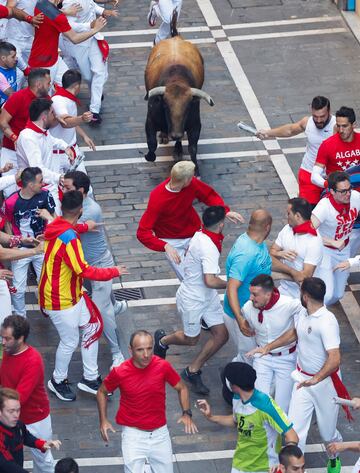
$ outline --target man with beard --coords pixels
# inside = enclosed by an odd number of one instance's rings
[[[290,329],[271,343],[253,350],[249,354],[259,353],[264,356],[279,347],[297,341],[297,366],[291,377],[295,380],[289,410],[289,417],[293,422],[293,427],[299,437],[299,447],[304,451],[307,436],[314,410],[315,411],[317,423],[322,441],[327,444],[331,442],[342,442],[342,437],[336,427],[339,407],[333,403],[333,398],[337,396],[347,399],[351,398],[342,382],[339,369],[340,365],[340,340],[339,325],[333,313],[328,310],[324,304],[324,299],[326,290],[325,283],[319,278],[314,277],[304,279],[301,288],[301,302],[304,308],[295,322],[295,328]],[[336,454],[329,453],[328,473],[340,472],[341,463]],[[349,408],[344,406],[347,416],[351,418]]]
[[[58,185],[63,178],[60,172],[60,167],[61,161],[59,155],[53,154],[54,149],[62,150],[70,160],[74,160],[74,153],[66,141],[54,137],[47,131],[50,127],[54,120],[55,114],[53,109],[51,100],[44,98],[37,98],[31,103],[29,111],[29,120],[24,128],[19,135],[16,152],[17,156],[17,168],[38,167],[42,170],[44,181],[44,187],[50,191],[55,201],[57,214],[60,214],[60,204],[58,190]]]
[[[32,101],[39,97],[47,97],[50,86],[50,73],[49,69],[33,69],[28,76],[28,87],[15,92],[6,102],[1,110],[0,123],[0,128],[3,133],[3,137],[1,153],[1,167],[3,168],[7,162],[12,163],[14,168],[2,175],[15,174],[17,166],[16,147],[19,134],[24,129],[29,118],[29,108]],[[15,184],[4,191],[6,198],[18,189]]]
[[[307,139],[305,153],[300,167],[298,173],[299,193],[299,197],[304,198],[313,205],[317,204],[320,198],[321,189],[311,181],[311,176],[319,147],[322,142],[332,135],[335,124],[335,118],[330,111],[330,102],[328,98],[321,96],[317,96],[312,100],[311,107],[311,117],[306,116],[297,122],[286,124],[276,128],[265,130],[258,130],[257,137],[261,139],[280,137],[285,137],[289,138],[297,135],[301,133],[305,133]]]

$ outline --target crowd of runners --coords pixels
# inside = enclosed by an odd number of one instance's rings
[[[55,462],[51,449],[61,449],[61,441],[53,439],[49,391],[63,402],[76,402],[76,391],[67,378],[72,357],[80,342],[83,374],[76,388],[96,397],[102,440],[109,442],[115,429],[107,413],[108,398],[119,388],[121,399],[115,422],[122,426],[121,447],[126,473],[143,473],[146,462],[153,473],[173,473],[172,441],[166,422],[166,384],[170,384],[179,397],[179,422],[188,435],[198,435],[198,414],[193,417],[190,391],[196,394],[196,405],[206,420],[237,430],[238,438],[231,473],[303,472],[305,446],[313,414],[328,455],[327,473],[341,472],[340,451],[349,450],[360,451],[360,441],[344,442],[337,428],[340,405],[349,421],[353,421],[351,410],[360,408],[360,398],[350,396],[341,379],[340,325],[330,307],[343,298],[351,267],[360,265],[360,193],[356,190],[360,174],[360,136],[355,130],[355,111],[345,105],[332,114],[328,97],[314,97],[309,115],[295,123],[256,131],[260,140],[304,134],[308,143],[298,172],[299,196],[289,200],[285,210],[288,221],[271,246],[266,245],[272,226],[272,215],[265,209],[254,210],[248,222],[228,205],[214,188],[195,176],[195,164],[188,160],[173,165],[170,176],[153,190],[138,225],[137,239],[150,250],[164,253],[180,282],[176,297],[179,329],[169,334],[161,327],[152,334],[144,329],[132,333],[129,343],[130,359],[120,349],[117,316],[128,309],[126,300],[116,301],[112,287],[113,279],[129,274],[126,267],[114,263],[103,225],[102,209],[96,201],[77,141],[78,135],[89,148],[95,151],[95,143],[80,125],[101,126],[101,106],[108,73],[109,46],[101,32],[110,17],[117,17],[117,0],[110,0],[110,9],[89,0],[63,0],[10,0],[0,8],[0,126],[2,133],[0,190],[3,195],[0,217],[0,315],[2,350],[0,373],[0,473],[25,473],[23,446],[31,447],[34,473],[78,473],[79,467],[72,457]],[[59,339],[52,376],[46,380],[42,355],[27,342],[32,329],[27,316],[26,296],[29,268],[36,274],[40,310],[56,328]],[[224,413],[232,406],[232,414],[213,413],[206,396],[211,392],[201,376],[204,365],[230,340],[235,353],[222,370],[218,395],[224,398]],[[174,9],[180,14],[181,0],[152,0],[147,22],[152,26],[162,19],[154,44],[167,38]],[[219,261],[226,222],[247,225],[226,256],[226,279],[220,276]],[[178,373],[165,357],[174,345],[199,347],[196,356]],[[105,335],[112,357],[108,375],[102,380],[98,367],[99,338]],[[88,83],[90,98],[89,111],[77,112],[82,81]],[[200,218],[193,205],[198,200],[206,207]],[[200,343],[202,329],[208,332],[205,343]],[[360,461],[354,466],[354,473],[360,470]],[[218,290],[225,292],[223,305]]]

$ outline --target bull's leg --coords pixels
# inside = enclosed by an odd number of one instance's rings
[[[183,155],[183,149],[181,141],[176,141],[175,144],[174,148],[173,155],[174,160],[178,161],[182,159]]]
[[[194,126],[191,130],[187,130],[188,142],[188,148],[189,154],[191,158],[195,165],[195,175],[198,176],[200,175],[197,159],[197,148],[199,137],[200,137],[201,125],[200,121],[199,120],[198,126]]]
[[[162,144],[168,144],[169,142],[169,138],[167,133],[161,131],[159,134],[159,143]]]
[[[151,126],[150,120],[147,119],[145,128],[147,140],[148,149],[148,153],[145,155],[145,159],[148,161],[152,162],[156,160],[156,156],[155,152],[157,148],[157,142],[156,131],[152,125]]]

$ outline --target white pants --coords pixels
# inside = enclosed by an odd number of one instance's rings
[[[84,45],[66,44],[66,50],[75,60],[79,67],[83,79],[87,81],[89,84],[91,96],[89,110],[94,113],[99,113],[101,108],[101,99],[103,92],[104,86],[108,78],[108,61],[104,62],[103,57],[99,48],[96,38],[92,38]],[[64,43],[68,43],[70,42],[64,39]]]
[[[47,453],[43,453],[39,450],[34,448],[31,451],[33,459],[33,473],[54,473],[55,462],[50,449],[45,452]],[[30,433],[36,437],[45,440],[52,440],[53,435],[52,430],[51,419],[50,415],[44,419],[38,422],[31,424],[27,424],[26,426]]]
[[[173,473],[172,451],[171,440],[167,426],[166,425],[151,432],[145,431],[130,427],[123,427],[122,434],[122,451],[124,462],[124,473],[144,473],[145,460],[149,463],[152,473]]]
[[[104,335],[108,341],[112,355],[118,354],[122,355],[120,347],[119,336],[115,317],[114,306],[112,300],[112,286],[113,282],[112,280],[106,281],[97,281],[91,280],[92,295],[92,299],[98,308],[103,318],[104,326]],[[97,262],[92,265],[100,268],[114,267],[114,261],[109,249],[98,262]]]
[[[20,61],[20,66],[23,64],[28,64],[28,61],[30,54],[33,41],[33,36],[32,38],[28,37],[23,37],[25,38],[12,38],[11,40],[11,44],[13,44],[16,48],[17,57],[19,63],[19,57],[21,58],[22,64]]]
[[[358,255],[360,252],[360,228],[353,228],[350,235],[350,243],[349,241],[350,249],[350,257],[354,257]]]
[[[68,67],[61,57],[59,56],[56,62],[53,66],[49,67],[45,67],[50,70],[51,82],[52,86],[55,84],[62,86],[62,77],[65,72],[69,69]]]
[[[352,469],[352,473],[359,473],[360,469],[360,458],[359,458],[354,466],[353,471]]]
[[[162,19],[162,23],[160,26],[155,38],[155,44],[162,40],[166,39],[171,37],[170,26],[172,16],[175,9],[177,10],[178,16],[178,20],[179,18],[182,5],[182,0],[159,0],[157,5],[154,6],[156,13],[156,15]]]
[[[3,147],[1,150],[0,160],[1,162],[1,167],[4,167],[6,163],[10,162],[15,166],[11,170],[7,172],[2,174],[2,176],[15,175],[17,171],[18,167],[17,160],[16,151]],[[5,198],[9,197],[11,194],[15,192],[18,188],[16,184],[12,184],[14,185],[9,186],[3,191],[4,195]]]
[[[41,273],[44,255],[41,254],[21,259],[22,260],[13,261],[11,264],[13,275],[13,280],[12,284],[17,289],[16,293],[11,294],[12,303],[13,305],[15,315],[20,315],[26,317],[25,295],[27,283],[28,268],[31,262],[34,269],[37,277],[37,281],[39,281]]]
[[[68,368],[73,354],[79,344],[80,332],[81,327],[89,321],[90,315],[83,296],[76,305],[70,308],[62,310],[46,310],[46,311],[58,332],[60,338],[60,342],[56,352],[55,367],[53,375],[55,382],[59,383],[68,377]],[[98,349],[98,341],[94,341],[89,348],[84,348],[81,344],[81,353],[82,357],[84,378],[88,380],[95,380],[98,376],[98,367],[97,363]]]
[[[0,280],[0,327],[6,317],[13,314],[12,313],[11,302],[11,298],[8,286],[5,280]]]
[[[177,264],[170,259],[166,252],[165,254],[167,259],[179,280],[182,281],[184,277],[184,260],[185,254],[188,248],[191,238],[179,239],[169,239],[161,238],[168,243],[176,249],[179,255],[181,260],[180,264]]]
[[[257,346],[254,337],[246,337],[241,331],[235,318],[231,317],[224,313],[224,322],[227,329],[229,333],[231,339],[235,345],[237,349],[237,354],[232,361],[236,361],[246,363],[252,365],[252,358],[245,357],[245,354]]]
[[[291,373],[296,367],[296,352],[293,353],[279,356],[268,355],[254,358],[253,363],[253,367],[256,371],[257,375],[255,386],[258,390],[270,395],[273,382],[275,382],[275,402],[281,407],[286,414],[289,407],[291,395],[293,388],[293,381],[291,377]]]
[[[348,247],[341,251],[339,251],[325,247],[323,249],[323,258],[321,263],[315,271],[314,276],[318,277],[324,281],[326,285],[326,292],[324,301],[326,305],[331,305],[337,302],[343,297],[349,274],[349,271],[333,271],[333,268],[340,262],[347,260],[349,257],[349,244]]]
[[[288,417],[293,423],[293,427],[299,437],[299,446],[302,451],[304,450],[309,429],[313,413],[315,411],[319,432],[324,443],[335,442],[342,442],[342,437],[336,427],[338,418],[339,406],[333,403],[333,397],[337,395],[331,378],[327,376],[324,380],[313,386],[297,389],[298,382],[294,383],[290,404]],[[301,373],[297,372],[299,379],[305,380],[311,378]]]

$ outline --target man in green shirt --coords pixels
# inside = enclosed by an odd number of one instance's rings
[[[210,406],[206,400],[198,400],[198,404],[201,411],[208,420],[225,426],[236,427],[238,431],[238,439],[232,465],[232,473],[267,473],[271,467],[278,464],[278,455],[281,445],[281,438],[283,434],[286,446],[292,444],[297,445],[298,437],[286,415],[270,396],[255,389],[256,372],[249,364],[238,362],[233,362],[226,365],[224,372],[225,378],[229,381],[233,395],[233,415],[213,415]]]

